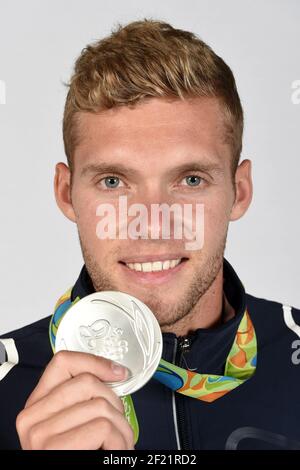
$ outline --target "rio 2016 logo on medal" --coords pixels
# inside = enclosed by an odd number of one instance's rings
[[[117,362],[127,367],[131,371],[126,381],[107,383],[115,392],[119,396],[125,396],[133,393],[145,385],[151,378],[157,369],[162,353],[162,336],[160,327],[153,313],[145,304],[135,297],[122,292],[112,291],[104,291],[91,294],[78,301],[66,312],[59,325],[56,336],[55,351],[65,350],[91,353]]]

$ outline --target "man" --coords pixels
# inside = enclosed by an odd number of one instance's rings
[[[256,449],[300,448],[300,408],[298,402],[300,387],[296,356],[299,310],[247,294],[235,271],[224,257],[228,225],[245,214],[252,198],[251,161],[240,161],[243,127],[243,113],[232,71],[209,47],[193,34],[155,20],[145,20],[118,27],[110,36],[86,47],[77,60],[70,84],[64,112],[63,137],[68,164],[57,163],[54,186],[57,204],[66,217],[77,224],[84,265],[74,286],[57,302],[56,307],[95,292],[107,290],[120,291],[133,295],[150,307],[159,322],[163,337],[163,359],[174,365],[189,378],[178,391],[153,378],[132,396],[139,427],[137,443],[132,429],[125,417],[123,402],[105,382],[125,380],[129,371],[105,358],[79,352],[64,351],[53,356],[48,334],[55,332],[51,315],[33,324],[2,336],[3,364],[0,369],[1,412],[0,441],[1,448],[46,449]],[[126,197],[128,204],[141,204],[149,210],[156,204],[192,205],[194,219],[196,203],[204,206],[204,242],[200,249],[187,250],[183,238],[148,237],[157,222],[151,221],[146,231],[135,237],[105,237],[98,234],[98,206],[105,203],[118,210],[121,197]]]

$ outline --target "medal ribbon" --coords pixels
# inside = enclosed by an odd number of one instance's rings
[[[161,359],[153,378],[157,380],[176,392],[207,402],[212,402],[221,397],[245,382],[254,374],[256,368],[257,350],[257,341],[254,327],[249,314],[246,308],[237,330],[235,338],[226,360],[224,376],[218,375],[196,373],[180,367]],[[49,331],[50,343],[55,354],[55,342],[57,330],[61,320],[69,308],[81,299],[77,296],[72,303],[71,298],[72,286],[58,300],[55,306],[49,327]],[[134,431],[135,439],[137,443],[139,431],[138,423],[132,400],[130,395],[122,398],[127,419]]]

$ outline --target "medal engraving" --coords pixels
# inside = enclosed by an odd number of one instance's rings
[[[78,351],[93,354],[119,363],[129,369],[130,373],[126,381],[106,383],[119,396],[125,396],[135,392],[149,381],[157,369],[162,353],[162,336],[160,327],[153,313],[148,306],[135,297],[125,293],[116,291],[103,291],[88,295],[75,303],[66,312],[59,325],[56,336],[55,351],[63,350]]]
[[[79,326],[79,332],[80,342],[83,348],[89,352],[96,355],[101,356],[114,361],[123,360],[124,356],[128,351],[128,341],[122,339],[123,331],[121,328],[111,326],[110,322],[104,319],[98,319],[93,324],[86,326]]]

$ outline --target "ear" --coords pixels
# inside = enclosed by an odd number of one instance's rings
[[[251,171],[251,166],[252,164],[250,160],[244,159],[238,166],[235,175],[235,189],[236,191],[235,200],[231,210],[231,214],[230,219],[232,221],[237,220],[243,216],[247,210],[251,202],[253,194],[253,189]]]
[[[56,202],[58,206],[64,215],[71,221],[76,222],[76,217],[73,209],[71,197],[71,173],[69,167],[64,163],[61,162],[56,164],[55,170],[54,187]]]

